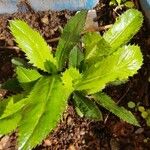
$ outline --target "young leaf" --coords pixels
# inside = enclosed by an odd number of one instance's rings
[[[90,66],[92,64],[93,64],[98,61],[101,61],[103,56],[107,56],[108,55],[113,51],[110,46],[99,33],[93,32],[90,32],[86,33],[83,37],[83,41],[85,49],[85,63],[86,63]]]
[[[15,103],[13,97],[10,97],[10,100],[7,105],[3,113],[0,117],[0,120],[8,117],[13,115],[21,110],[28,102],[28,100],[27,99],[23,99],[18,102]]]
[[[73,97],[73,100],[75,107],[78,113],[79,110],[80,112],[84,117],[95,120],[101,120],[103,119],[102,114],[98,107],[94,102],[83,95],[83,94],[76,92]]]
[[[2,119],[0,119],[0,135],[3,134],[7,134],[11,132],[16,129],[17,126],[21,119],[21,115],[18,111],[18,113],[12,115],[12,116]]]
[[[119,6],[121,4],[122,0],[116,0]]]
[[[19,68],[18,66],[16,70],[17,78],[18,79],[20,83],[26,83],[34,81],[40,78],[42,76],[36,71],[38,70],[29,69],[19,66]]]
[[[77,80],[81,79],[81,75],[77,69],[72,67],[68,69],[62,74],[62,78],[61,78],[63,83],[66,88],[67,89],[71,92],[74,91],[74,84]]]
[[[142,25],[143,21],[143,16],[141,12],[135,9],[129,9],[119,17],[115,24],[103,35],[104,39],[108,42],[113,49],[116,49],[130,41],[130,40],[139,30]]]
[[[81,61],[83,61],[84,57],[83,53],[81,51],[78,47],[79,46],[75,46],[71,51],[69,55],[69,67],[79,68]]]
[[[10,97],[8,97],[8,98],[1,101],[0,104],[0,118],[4,118],[2,116],[4,115],[7,110],[8,113],[9,109],[6,109],[11,107],[15,104],[14,103],[20,102],[19,101],[25,97],[25,95],[23,94],[16,94],[18,95],[14,95]],[[15,108],[13,109],[15,110],[12,109],[13,112],[11,114],[15,113],[16,112],[17,112]]]
[[[10,29],[12,33],[15,38],[15,40],[18,44],[20,48],[21,48],[23,52],[25,52],[27,57],[33,65],[37,67],[42,70],[47,71],[44,65],[46,61],[50,61],[52,63],[57,66],[56,61],[53,56],[51,52],[52,49],[47,44],[38,32],[29,27],[25,22],[19,20],[15,20],[10,22]]]
[[[0,134],[7,134],[11,132],[16,129],[16,128],[18,124],[21,119],[21,115],[20,111],[23,107],[24,106],[22,102],[23,101],[19,101],[23,98],[24,98],[24,94],[19,94],[14,96],[13,96],[6,99],[0,102]]]
[[[63,33],[60,40],[59,41],[58,46],[56,52],[56,56],[58,63],[59,70],[63,70],[61,69],[63,68],[66,61],[66,59],[68,59],[70,52],[76,44],[80,41],[80,37],[81,33],[83,30],[85,23],[87,12],[88,11],[82,11],[78,13],[73,17],[69,20],[65,27],[63,31]]]
[[[58,122],[61,118],[62,114],[66,108],[67,102],[67,100],[70,94],[64,87],[59,77],[55,76],[50,76],[52,77],[43,77],[39,79],[30,94],[28,98],[27,98],[30,102],[26,107],[25,111],[23,112],[23,116],[22,120],[19,125],[19,149],[26,150],[31,149],[33,148],[43,140],[56,126]],[[43,92],[40,91],[42,90]]]
[[[2,115],[6,107],[10,100],[10,98],[3,100],[0,99],[0,117]]]
[[[143,60],[141,52],[139,47],[137,46],[132,46],[128,45],[130,46],[125,46],[121,48],[117,51],[111,55],[107,57],[103,60],[91,66],[88,70],[83,73],[83,76],[81,80],[75,85],[77,90],[88,90],[89,93],[95,93],[103,89],[106,85],[107,84],[116,80],[124,80],[128,79],[128,77],[132,76],[137,73],[137,70],[140,69]]]
[[[97,103],[98,103],[105,108],[110,111],[121,119],[127,122],[128,123],[138,126],[140,126],[138,122],[134,116],[131,112],[122,107],[120,107],[110,98],[112,97],[110,97],[104,93],[97,93],[93,95],[94,98]]]

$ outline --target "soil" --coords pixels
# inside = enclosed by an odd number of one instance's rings
[[[144,118],[143,120],[138,111],[130,110],[135,114],[139,121],[142,126],[139,128],[126,123],[120,120],[115,116],[111,114],[107,111],[101,108],[104,114],[104,122],[97,122],[78,117],[74,110],[71,100],[70,99],[68,108],[64,114],[60,124],[58,126],[55,131],[47,137],[40,146],[36,147],[35,150],[150,150],[150,127],[147,127]],[[60,31],[64,26],[69,18],[75,13],[73,12],[65,11],[57,12],[53,12],[49,11],[45,12],[35,12],[27,5],[21,4],[19,8],[23,7],[24,8],[19,10],[25,13],[20,12],[12,15],[4,14],[6,15],[0,15],[0,77],[0,83],[2,83],[13,76],[13,67],[10,60],[14,57],[23,57],[23,54],[19,50],[16,45],[10,33],[8,28],[9,20],[16,18],[22,19],[28,22],[30,25],[38,30],[49,44],[55,49],[57,43],[57,39],[60,35]],[[138,103],[146,108],[150,108],[150,82],[147,80],[150,76],[150,53],[149,49],[150,45],[150,35],[147,29],[145,23],[141,30],[134,38],[131,42],[141,46],[142,52],[144,56],[144,63],[142,67],[139,72],[126,83],[122,85],[113,87],[108,87],[105,90],[108,94],[114,98],[119,105],[126,107],[128,102],[131,101]],[[115,10],[115,8],[109,6],[109,0],[101,0],[99,5],[95,8],[97,12],[98,16],[95,20],[99,22],[99,27],[111,24],[114,22],[116,17],[123,12],[126,8]],[[1,137],[0,140],[0,150],[13,150],[17,149],[16,137],[16,133]],[[4,97],[7,96],[8,91],[1,89],[0,92],[0,97]],[[138,2],[135,1],[137,6]],[[102,33],[105,31],[101,31]]]

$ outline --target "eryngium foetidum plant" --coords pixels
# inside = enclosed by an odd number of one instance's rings
[[[16,79],[10,80],[1,86],[13,90],[20,90],[19,94],[3,99],[0,103],[0,134],[2,135],[7,134],[17,129],[18,133],[18,148],[24,150],[29,150],[35,147],[56,127],[60,120],[64,111],[66,110],[68,99],[71,98],[75,106],[77,113],[81,116],[96,120],[102,120],[102,113],[97,105],[100,105],[107,109],[128,123],[139,126],[137,121],[133,114],[124,108],[119,106],[107,95],[102,91],[107,85],[125,82],[130,77],[137,73],[141,66],[143,60],[140,48],[136,45],[131,45],[128,43],[132,37],[136,34],[142,25],[143,19],[141,12],[133,9],[127,11],[117,18],[116,22],[109,30],[105,32],[103,36],[96,32],[82,32],[84,28],[87,12],[88,11],[81,11],[69,20],[64,29],[60,39],[55,53],[52,52],[52,48],[48,45],[38,32],[30,28],[24,21],[16,20],[10,21],[10,29],[19,47],[25,54],[29,61],[26,63],[14,61],[16,65]]]

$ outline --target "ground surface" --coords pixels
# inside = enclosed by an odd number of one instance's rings
[[[121,121],[116,117],[110,114],[105,110],[103,110],[105,119],[104,118],[104,122],[96,122],[87,120],[83,118],[79,118],[76,114],[72,106],[70,101],[69,107],[65,113],[63,118],[61,122],[56,129],[41,145],[36,148],[36,150],[48,149],[49,150],[116,150],[150,150],[150,140],[144,140],[150,138],[150,127],[147,127],[144,120],[141,118],[139,113],[135,111],[132,111],[137,117],[142,126],[138,128],[128,124]],[[23,55],[16,46],[16,44],[13,40],[12,36],[9,32],[8,25],[9,20],[16,18],[20,18],[25,20],[33,27],[40,31],[40,32],[51,46],[55,49],[57,42],[57,38],[59,37],[61,28],[65,25],[67,21],[73,13],[67,11],[57,12],[48,12],[34,13],[30,7],[25,7],[24,11],[28,12],[24,14],[19,13],[11,15],[0,15],[0,84],[13,76],[13,69],[11,63],[11,58],[16,57],[23,57]],[[138,102],[146,108],[150,108],[150,83],[147,81],[150,76],[150,35],[147,30],[144,24],[142,29],[134,38],[132,42],[140,45],[144,56],[144,64],[138,74],[133,77],[125,84],[120,86],[112,87],[107,87],[106,92],[114,98],[121,105],[127,107],[127,102],[130,101]],[[115,19],[124,9],[115,11],[109,7],[109,0],[102,0],[96,9],[98,16],[95,20],[99,22],[99,27],[104,26],[113,23]],[[5,136],[1,137],[0,142],[0,150],[13,150],[17,149],[16,142],[16,134],[14,133],[9,136]],[[0,96],[3,97],[9,92],[1,89],[0,92]]]

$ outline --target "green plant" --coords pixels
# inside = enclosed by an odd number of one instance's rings
[[[121,83],[128,80],[128,77],[133,76],[141,66],[143,58],[139,47],[135,45],[126,45],[133,36],[137,33],[141,26],[143,21],[143,16],[139,11],[132,9],[127,11],[117,19],[116,23],[102,36],[98,33],[93,32],[87,33],[81,36],[85,22],[87,11],[82,11],[74,16],[66,25],[57,47],[56,53],[54,55],[51,47],[49,47],[39,33],[32,29],[24,22],[19,20],[10,21],[10,29],[18,45],[25,54],[30,63],[21,62],[18,60],[12,60],[16,65],[16,75],[17,79],[10,80],[2,86],[16,91],[16,88],[22,88],[22,93],[7,98],[0,103],[0,134],[6,134],[18,128],[18,137],[19,149],[27,150],[31,149],[41,142],[57,125],[61,118],[61,117],[67,106],[68,98],[72,96],[75,107],[80,116],[84,116],[91,119],[102,120],[102,114],[97,105],[98,104],[104,107],[125,121],[132,124],[139,126],[138,122],[132,113],[124,108],[118,106],[107,94],[100,92],[109,84],[114,84],[116,81]],[[19,86],[14,86],[15,84]]]
[[[110,5],[116,5],[121,6],[122,5],[127,7],[128,8],[134,8],[135,6],[134,2],[133,2],[130,0],[111,0],[109,4]]]
[[[128,107],[131,109],[135,108],[136,106],[136,105],[133,101],[129,101],[128,103]]]
[[[150,109],[143,108],[145,107],[143,106],[138,106],[138,110],[141,114],[141,116],[144,120],[145,119],[147,126],[150,126]]]

